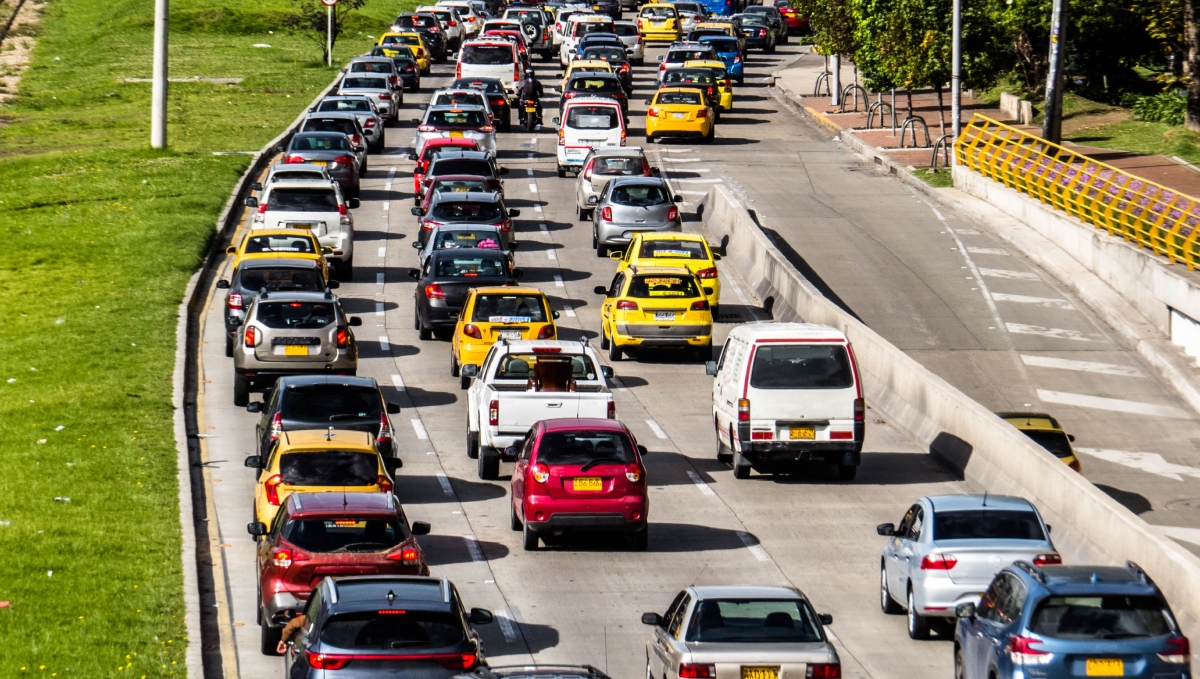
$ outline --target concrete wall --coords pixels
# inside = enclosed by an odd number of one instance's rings
[[[1068,563],[1118,564],[1131,559],[1143,567],[1165,592],[1187,635],[1200,635],[1200,560],[1135,516],[1030,440],[829,301],[804,279],[760,230],[740,202],[723,186],[715,185],[701,203],[703,219],[715,242],[727,241],[725,261],[743,274],[761,300],[772,299],[774,318],[827,324],[845,331],[852,343],[862,376],[867,404],[907,431],[931,452],[961,470],[968,483],[991,492],[1021,496],[1033,501],[1053,528],[1052,537]]]
[[[1022,125],[1030,125],[1033,117],[1033,105],[1031,101],[1023,100],[1017,96],[1010,93],[1002,92],[1000,100],[1000,110],[1010,117],[1010,119],[1018,121]]]

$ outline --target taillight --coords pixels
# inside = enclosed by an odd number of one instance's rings
[[[647,111],[647,115],[650,117],[659,117],[659,111],[657,107],[651,106]]]
[[[348,347],[350,334],[347,328],[338,328],[336,334],[336,346],[340,349],[344,349]]]
[[[734,59],[734,63],[741,63],[742,61],[742,57],[740,53],[736,54]]]
[[[390,423],[385,413],[381,413],[380,418],[380,428],[376,439],[378,443],[390,443],[392,440],[392,433]]]
[[[259,205],[257,213],[261,215],[266,213],[268,208],[268,203],[264,202]]]
[[[310,667],[314,669],[331,670],[339,670],[345,668],[350,662],[352,658],[348,656],[338,656],[306,651],[306,659]]]
[[[615,401],[609,399],[607,406],[607,419],[616,419],[616,410]]]
[[[450,26],[456,26],[459,24],[455,21],[449,21],[448,24]]]
[[[368,129],[372,129],[376,126],[376,122],[374,118],[369,118],[371,119],[367,119],[363,126]]]
[[[456,66],[456,78],[461,78],[462,76],[461,72],[462,70],[462,66],[459,62]]]
[[[291,164],[306,163],[305,159],[298,155],[290,154],[292,155],[287,155],[284,159],[284,164]]]
[[[269,438],[273,441],[277,440],[281,432],[283,431],[282,418],[281,412],[277,412],[272,419],[269,431]]]
[[[613,215],[611,207],[607,206],[602,208],[600,216],[602,220],[608,221],[612,221]]]
[[[834,663],[811,663],[807,665],[805,677],[815,679],[840,679],[842,675],[840,668],[840,664]]]
[[[749,399],[742,398],[738,400],[738,422],[750,422],[750,403]]]
[[[378,475],[376,481],[376,485],[379,486],[380,492],[387,493],[392,492],[394,485],[392,480],[387,475]]]
[[[922,558],[920,566],[921,570],[934,570],[951,571],[956,565],[958,560],[955,556],[948,554],[929,554]]]
[[[863,422],[865,418],[865,401],[861,397],[854,400],[854,418],[856,422]]]
[[[530,469],[531,476],[536,483],[545,483],[549,478],[549,469],[544,463],[535,463]]]
[[[690,306],[690,310],[695,311],[702,311],[709,310],[709,303],[705,300],[698,300],[700,301],[693,302]]]
[[[625,476],[629,482],[636,483],[642,480],[643,475],[643,471],[640,465],[636,463],[628,463],[625,468]]]
[[[1081,474],[1082,469],[1081,468],[1081,464],[1078,459],[1069,462],[1068,464],[1069,468]]]
[[[761,431],[751,431],[751,440],[773,440],[774,435],[773,431],[769,430],[765,430]]]
[[[668,211],[667,218],[670,221],[676,221],[679,217],[678,208],[671,206]]]
[[[589,160],[584,170],[582,175],[584,179],[591,179],[594,166],[595,158]]]
[[[716,279],[719,275],[718,269],[715,267],[709,267],[696,272],[697,277],[701,279]]]
[[[1048,664],[1054,657],[1048,652],[1035,647],[1041,644],[1041,639],[1021,636],[1014,636],[1010,640],[1006,649],[1014,665],[1039,665]]]
[[[474,669],[479,660],[475,654],[464,653],[460,654],[441,656],[437,656],[437,660],[445,669],[456,670],[460,669],[465,670],[469,670]]]
[[[761,37],[765,37],[766,33],[766,30],[764,29],[760,29],[759,32],[759,36]]]
[[[386,557],[387,560],[398,561],[406,565],[416,565],[420,560],[420,552],[414,548],[409,547],[390,554]]]
[[[280,549],[273,552],[271,556],[273,564],[277,567],[284,568],[288,568],[292,563],[292,555],[289,551]]]
[[[276,474],[267,479],[264,484],[264,490],[267,502],[272,505],[276,506],[280,506],[280,501],[278,489],[282,482],[281,476]]]
[[[434,299],[441,300],[445,300],[445,294],[439,284],[433,284],[425,286],[424,293],[427,299],[434,300]]]
[[[244,332],[244,344],[246,348],[255,348],[259,341],[259,332],[257,328],[253,326],[248,326]]]
[[[418,131],[423,132],[432,132],[436,130],[434,126],[426,124],[418,125]]]
[[[561,146],[565,145],[565,131],[562,127],[558,131],[558,145]]]
[[[399,76],[397,75],[394,75],[390,76],[390,81],[393,85],[397,85],[399,82]]]
[[[494,127],[491,125],[486,125],[480,128],[480,132],[490,133],[494,131]]]
[[[498,426],[499,422],[499,401],[495,399],[490,401],[489,408],[489,426]]]
[[[390,95],[388,94],[381,94],[377,95],[379,100],[384,101],[389,101],[390,99]]]
[[[707,108],[700,108],[696,113],[696,117],[699,119],[704,119],[708,117],[708,112]]]
[[[506,233],[510,231],[512,227],[511,221],[506,220],[498,225],[500,227],[500,231]]]
[[[356,133],[350,137],[352,142],[356,146],[362,146],[362,137]],[[342,156],[335,160],[335,162],[343,162],[340,158],[350,158],[347,156]]]
[[[226,302],[227,308],[233,310],[243,310],[244,308],[242,294],[232,293],[227,296]]]
[[[1037,566],[1052,565],[1061,565],[1063,562],[1061,556],[1056,553],[1045,553],[1036,555],[1032,563]]]
[[[616,308],[619,310],[630,310],[635,311],[639,308],[636,302],[628,300],[621,300],[617,302]]]
[[[554,326],[549,324],[542,327],[539,331],[538,335],[538,339],[551,339],[555,337],[556,332]]]
[[[652,170],[650,165],[644,156],[642,159],[642,167],[643,175],[648,177],[652,175]]]
[[[684,663],[680,665],[678,675],[682,679],[715,679],[716,675],[715,670],[715,665],[711,664],[704,664]]]
[[[574,98],[580,94],[576,92],[567,92],[563,94],[563,98],[566,99],[570,99]]]
[[[520,69],[519,65],[514,65],[514,81],[519,81],[520,79]]]
[[[620,135],[620,146],[626,146],[627,140],[627,133],[625,129],[622,129]]]
[[[353,159],[349,156],[343,155],[335,158],[332,162],[332,168],[335,169],[340,165],[349,166],[353,164]]]
[[[1183,636],[1169,638],[1166,642],[1169,648],[1167,652],[1157,654],[1161,661],[1173,664],[1185,664],[1189,663],[1191,655],[1190,650],[1190,643],[1188,638]]]
[[[338,211],[340,216],[344,216],[348,215],[348,207],[344,204],[338,204]]]
[[[464,326],[463,331],[464,335],[476,339],[482,339],[482,335],[480,329],[476,326],[472,324],[468,324]]]

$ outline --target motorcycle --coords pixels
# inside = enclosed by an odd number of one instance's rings
[[[539,103],[533,99],[527,99],[520,102],[520,110],[521,123],[528,132],[533,132],[536,128],[542,124],[542,118]]]

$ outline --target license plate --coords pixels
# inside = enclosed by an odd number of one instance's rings
[[[308,356],[308,345],[286,345],[284,348],[284,354],[287,356]]]
[[[779,675],[779,666],[761,667],[753,667],[743,666],[741,669],[741,679],[778,679]]]
[[[671,114],[674,119],[685,119],[686,117],[686,113],[682,113],[676,112]]]
[[[518,330],[502,330],[498,333],[501,339],[516,340],[522,339],[522,332]]]
[[[325,166],[327,165],[327,161],[309,160],[311,161],[306,161],[314,165]]]
[[[603,490],[603,486],[602,479],[598,477],[582,477],[573,479],[573,489],[576,491],[584,491],[595,492]]]
[[[316,226],[310,222],[289,222],[284,224],[284,228],[305,229],[311,230]]]
[[[794,440],[797,439],[815,439],[815,427],[789,427],[789,438]]]
[[[671,322],[675,321],[676,312],[654,312],[654,321],[664,321]]]
[[[450,131],[449,134],[450,138],[462,138],[465,134],[461,131]]]
[[[528,113],[536,113],[537,109],[536,107],[527,106],[526,108],[525,106],[525,111]]]
[[[1124,676],[1124,665],[1122,659],[1087,659],[1086,664],[1086,676]]]

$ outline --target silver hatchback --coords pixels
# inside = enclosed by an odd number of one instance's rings
[[[682,202],[682,196],[674,195],[665,180],[655,177],[619,177],[611,180],[605,185],[599,196],[590,197],[587,202],[594,209],[592,242],[598,257],[607,257],[610,248],[622,248],[630,242],[637,232],[678,232],[682,230],[681,215],[677,203]]]
[[[659,168],[650,166],[642,148],[638,147],[599,147],[591,150],[584,162],[582,171],[577,175],[576,188],[576,208],[579,221],[586,221],[592,217],[593,206],[588,199],[598,195],[610,180],[617,177],[649,177],[659,173]]]
[[[346,316],[337,298],[331,293],[273,293],[264,291],[255,297],[237,331],[233,349],[234,371],[234,406],[245,407],[252,391],[265,391],[279,376],[305,374],[355,375],[358,367],[358,349],[351,326],[361,326],[361,318]]]

